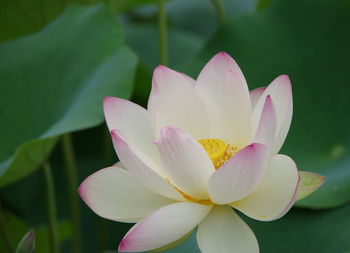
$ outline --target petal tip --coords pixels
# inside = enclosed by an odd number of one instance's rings
[[[287,75],[281,75],[277,78],[281,80],[283,85],[291,86],[291,81],[289,76]]]
[[[228,53],[224,52],[226,51],[222,51],[216,54],[220,56],[226,56],[224,57],[229,56]]]
[[[108,96],[104,97],[103,100],[104,102],[108,102],[110,100],[114,99],[114,97]]]
[[[154,70],[154,76],[156,76],[158,74],[164,72],[162,71],[166,71],[170,70],[169,68],[163,65],[159,64]]]
[[[79,186],[77,190],[78,193],[81,199],[89,206],[90,206],[87,195],[86,186],[87,180],[88,182],[89,177],[85,179]]]
[[[125,236],[120,243],[118,247],[118,252],[127,252],[127,242]]]
[[[213,56],[212,60],[221,60],[230,61],[234,61],[232,57],[227,53],[223,51],[220,52]]]

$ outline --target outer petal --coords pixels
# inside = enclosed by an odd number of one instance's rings
[[[260,97],[256,105],[252,115],[253,125],[253,133],[255,133],[257,128],[261,113],[262,112],[266,97],[270,95],[276,110],[277,127],[275,141],[272,150],[274,154],[278,153],[283,144],[289,130],[291,122],[292,116],[293,106],[291,86],[290,80],[288,76],[283,75],[276,78],[266,89]]]
[[[225,135],[221,138],[225,140],[227,137],[227,142],[233,144],[239,148],[243,148],[244,147],[251,142],[251,109],[249,91],[245,79],[240,71],[233,71],[231,70],[226,73],[226,78],[225,83],[222,90],[221,99],[218,104],[221,105],[220,111],[222,114],[222,126],[224,130],[223,132]]]
[[[266,87],[260,87],[250,91],[250,97],[252,110],[254,110],[255,107],[259,99],[263,93],[265,91]]]
[[[259,253],[259,248],[257,240],[254,234],[248,226],[230,207],[224,206],[215,206],[204,220],[199,225],[197,233],[197,239],[198,245],[202,253]]]
[[[326,177],[318,174],[316,173],[305,171],[299,171],[299,176],[300,180],[298,186],[296,201],[302,200],[311,194],[315,191],[326,181]]]
[[[254,139],[254,141],[260,143],[264,144],[268,147],[270,148],[274,142],[276,130],[277,121],[276,120],[276,114],[274,106],[272,100],[270,96],[266,96],[265,102],[261,115],[259,123]]]
[[[214,167],[212,162],[202,146],[194,139],[189,135],[174,127],[169,126],[162,129],[160,138],[156,143],[159,149],[160,154],[166,173],[171,181],[180,189],[193,197],[200,199],[204,199],[208,198],[207,191],[207,180],[214,171]]]
[[[112,139],[119,158],[123,164],[133,176],[150,189],[164,196],[178,200],[184,200],[181,194],[169,183],[160,175],[165,174],[159,172],[161,168],[153,169],[148,166],[148,165],[138,158],[129,146],[127,142],[119,135],[117,130],[112,130]]]
[[[146,160],[159,164],[159,156],[156,148],[153,144],[154,140],[153,128],[147,111],[140,106],[129,101],[123,99],[111,97],[106,97],[104,100],[104,110],[106,121],[110,131],[116,129],[128,140],[128,144],[136,151],[141,160]]]
[[[78,190],[81,197],[88,206],[98,215],[111,220],[126,222],[136,222],[161,207],[175,202],[174,200],[168,199],[149,190],[137,181],[124,169],[116,167],[107,167],[109,168],[102,169],[86,178],[80,186]]]
[[[267,149],[265,145],[256,143],[253,143],[240,151],[215,172],[210,178],[208,184],[208,188],[209,194],[213,202],[217,204],[226,204],[243,198],[253,192],[260,182],[264,175],[266,165]]]
[[[182,202],[163,207],[154,212],[139,222],[128,232],[119,245],[119,252],[137,252],[146,251],[159,248],[163,246],[171,243],[179,239],[188,233],[200,223],[210,210],[212,206],[207,206],[195,203],[187,202]]]
[[[171,125],[178,127],[187,132],[197,139],[207,138],[209,130],[208,120],[203,103],[195,90],[193,85],[189,78],[180,73],[167,68],[163,66],[160,66],[155,69],[153,76],[153,81],[152,90],[148,104],[148,108],[153,119],[154,120],[155,132],[158,135],[160,131],[164,126]]]
[[[294,162],[290,157],[283,155],[275,155],[271,159],[266,172],[266,175],[256,191],[246,198],[242,200],[232,203],[231,205],[245,214],[250,217],[258,220],[267,221],[277,219],[284,215],[291,207],[295,200],[299,178],[297,168]]]
[[[249,93],[245,79],[238,65],[228,54],[221,52],[216,55],[208,62],[199,75],[196,84],[196,88],[203,101],[210,120],[210,138],[218,138],[223,139],[229,142],[236,141],[240,142],[246,139],[246,135],[239,136],[238,132],[242,130],[245,126],[248,129],[243,129],[243,133],[248,132],[250,128],[250,119],[249,115],[250,109]],[[248,135],[250,138],[250,131]]]

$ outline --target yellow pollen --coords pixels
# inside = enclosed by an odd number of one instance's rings
[[[217,169],[220,167],[233,156],[240,150],[236,147],[226,143],[225,141],[218,139],[203,139],[198,141],[201,144],[208,154],[214,165],[215,169]]]

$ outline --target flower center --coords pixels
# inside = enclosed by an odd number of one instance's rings
[[[208,154],[214,165],[215,169],[217,169],[221,166],[239,151],[240,150],[236,147],[226,143],[225,141],[218,139],[203,139],[198,141],[203,147]]]

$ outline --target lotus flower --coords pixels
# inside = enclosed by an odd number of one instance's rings
[[[79,188],[79,193],[87,205],[97,214],[105,218],[121,222],[136,222],[120,243],[119,252],[141,252],[160,248],[178,241],[197,227],[197,239],[200,250],[205,253],[229,253],[233,252],[248,253],[260,252],[255,235],[242,219],[235,213],[234,208],[255,220],[268,221],[278,219],[290,209],[296,199],[299,177],[296,165],[290,157],[278,153],[284,142],[291,124],[293,103],[290,79],[285,75],[277,77],[268,87],[255,89],[249,92],[245,78],[235,61],[225,53],[218,53],[205,66],[196,80],[163,66],[159,66],[154,70],[152,87],[147,110],[131,102],[119,98],[107,97],[104,101],[105,118],[113,139],[114,146],[121,163],[101,170],[88,177]]]

